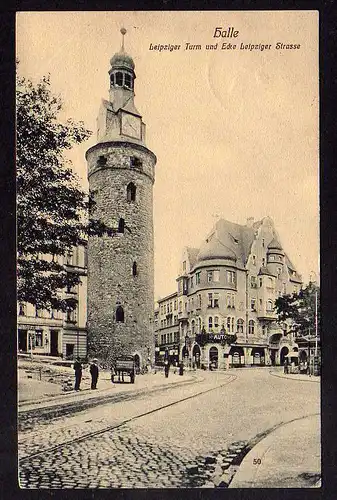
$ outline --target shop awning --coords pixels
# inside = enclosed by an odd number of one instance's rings
[[[298,352],[292,351],[288,353],[285,357],[297,357],[299,356]]]

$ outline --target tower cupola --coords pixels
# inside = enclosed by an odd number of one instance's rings
[[[114,54],[110,60],[111,67],[109,71],[110,83],[110,93],[111,101],[113,101],[114,93],[122,89],[129,94],[133,94],[134,86],[134,81],[136,77],[134,70],[135,66],[134,62],[131,56],[126,53],[124,47],[124,37],[126,33],[126,29],[122,28],[121,31],[123,37],[122,41],[122,45],[120,51]]]

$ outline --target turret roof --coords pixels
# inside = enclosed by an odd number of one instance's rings
[[[205,241],[202,245],[198,254],[198,261],[217,259],[227,259],[236,261],[237,257],[234,251],[228,246],[221,241],[214,235]]]
[[[131,56],[125,52],[124,48],[122,47],[120,51],[114,54],[111,59],[110,62],[112,68],[125,68],[129,69],[134,70],[135,66],[135,64]]]
[[[268,246],[268,250],[283,250],[281,244],[275,236],[271,242],[270,242]]]

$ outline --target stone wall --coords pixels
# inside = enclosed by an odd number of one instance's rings
[[[88,346],[89,354],[95,354],[100,358],[114,359],[117,355],[138,353],[145,363],[148,353],[153,360],[154,355],[154,335],[153,328],[154,306],[154,267],[153,244],[153,191],[155,156],[144,147],[127,143],[103,143],[95,146],[87,152],[90,191],[94,193],[94,198],[97,204],[94,216],[117,229],[119,218],[125,219],[125,232],[114,236],[90,237],[88,245]],[[131,181],[136,187],[136,201],[127,201],[127,186]],[[124,308],[124,322],[116,322],[116,309],[119,304]],[[130,167],[130,159],[133,155],[142,161],[142,167]],[[105,156],[106,162],[104,166],[98,166],[102,160],[98,161],[100,156]],[[133,262],[137,263],[137,276],[133,275]]]

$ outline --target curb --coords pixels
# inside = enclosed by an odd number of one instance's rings
[[[287,422],[283,422],[270,431],[267,435],[256,443],[244,457],[228,488],[276,488],[281,487],[292,488],[298,486],[280,486],[276,484],[261,485],[261,480],[263,484],[263,474],[259,484],[257,478],[260,471],[265,471],[264,475],[270,481],[276,470],[280,473],[282,482],[282,474],[287,469],[282,469],[282,465],[275,470],[274,465],[263,465],[263,459],[269,451],[277,450],[280,443],[280,438],[282,441],[282,432],[303,421],[315,418],[319,418],[320,414],[316,413],[293,419]],[[316,478],[309,488],[318,488],[321,480]],[[306,473],[307,464],[305,463],[301,470],[299,475],[297,469],[297,476]],[[296,478],[296,469],[292,469],[293,476],[290,479]],[[321,469],[314,474],[319,477],[321,474]],[[276,480],[280,481],[280,478]]]
[[[270,375],[280,378],[287,379],[295,381],[300,381],[309,382],[320,383],[321,379],[321,377],[313,378],[311,378],[315,376],[313,376],[309,378],[294,378],[282,373],[273,372],[271,369],[270,372],[269,370]]]
[[[97,402],[107,396],[112,395],[118,397],[123,397],[124,395],[131,396],[147,391],[149,393],[159,390],[167,389],[198,382],[202,382],[205,378],[194,376],[187,377],[187,379],[167,384],[160,384],[150,387],[147,386],[132,390],[129,391],[123,390],[115,392],[115,386],[100,390],[92,393],[90,389],[86,389],[80,392],[70,392],[55,396],[43,398],[42,400],[34,399],[36,400],[24,401],[18,403],[18,410],[19,414],[37,410],[51,409],[55,406],[64,406],[76,403],[95,401]]]

